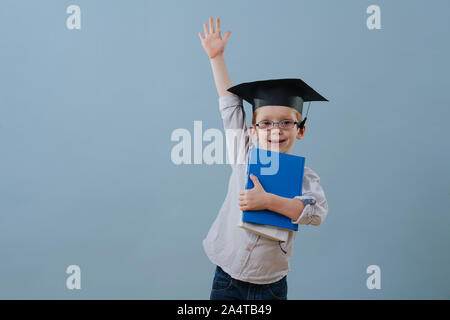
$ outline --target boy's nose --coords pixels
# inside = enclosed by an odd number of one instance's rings
[[[278,132],[280,129],[278,123],[274,123],[272,128],[269,130],[272,131],[272,132],[277,130]]]
[[[280,129],[276,126],[276,127],[274,126],[271,130],[271,134],[278,135],[283,131]]]

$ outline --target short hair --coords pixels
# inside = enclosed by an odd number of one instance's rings
[[[300,122],[302,121],[302,114],[297,110],[293,108],[292,109],[296,115],[297,121]],[[256,123],[257,114],[258,112],[258,108],[253,112],[252,123],[252,124]]]

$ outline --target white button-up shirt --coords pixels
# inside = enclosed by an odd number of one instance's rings
[[[266,284],[275,282],[283,278],[289,271],[289,260],[292,254],[293,245],[297,231],[289,230],[288,241],[281,243],[238,227],[238,221],[243,218],[239,205],[239,192],[245,188],[247,163],[240,161],[229,161],[232,169],[228,185],[228,191],[224,202],[203,243],[204,250],[212,263],[218,265],[233,278],[239,280],[257,284]],[[302,213],[296,221],[292,220],[293,224],[307,224],[320,225],[328,214],[328,204],[321,186],[319,176],[312,170],[305,165],[302,189],[303,194],[294,198],[304,199],[308,198],[316,201],[315,205],[306,205]],[[219,107],[225,130],[230,129],[243,129],[237,145],[245,148],[244,157],[248,159],[250,141],[245,121],[245,114],[242,99],[235,95],[228,95],[219,98]]]

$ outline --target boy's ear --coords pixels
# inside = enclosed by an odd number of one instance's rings
[[[306,125],[304,125],[302,129],[298,128],[298,130],[296,138],[298,139],[302,139],[304,136],[306,128]]]

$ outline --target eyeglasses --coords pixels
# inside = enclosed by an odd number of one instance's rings
[[[295,121],[291,120],[283,120],[279,122],[275,122],[270,120],[264,120],[255,124],[253,124],[261,129],[269,130],[273,129],[274,125],[277,124],[280,129],[290,129],[294,128],[296,124],[300,126],[300,122]]]

